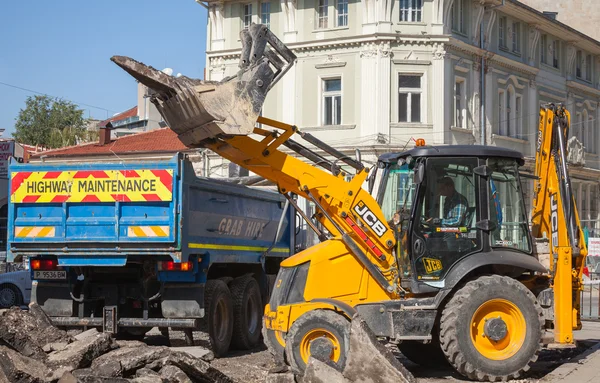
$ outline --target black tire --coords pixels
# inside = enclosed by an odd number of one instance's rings
[[[169,339],[169,327],[159,327],[159,330],[162,336],[167,337],[165,338]]]
[[[18,287],[14,285],[10,284],[5,284],[0,287],[0,308],[9,308],[15,306],[21,306],[23,303],[23,298],[21,293]]]
[[[541,341],[544,323],[542,311],[533,294],[521,283],[509,277],[494,275],[480,277],[468,283],[458,290],[446,305],[443,311],[440,324],[440,342],[443,351],[451,365],[461,374],[473,380],[487,381],[518,379],[530,368],[530,364],[536,361],[542,345]],[[494,342],[487,330],[480,332],[478,323],[487,326],[488,320],[502,317],[503,307],[511,307],[510,315],[505,314],[502,322],[507,326],[503,338]],[[484,349],[490,343],[489,352]],[[483,355],[480,349],[484,350],[488,355]],[[488,318],[486,312],[492,312]],[[479,350],[474,343],[478,342]],[[499,307],[497,312],[493,307]],[[503,321],[507,318],[508,324]]]
[[[273,356],[277,362],[285,362],[285,336],[283,333],[273,330],[267,329],[263,322],[262,336],[263,334],[263,340],[268,350]]]
[[[117,336],[118,339],[127,340],[133,340],[142,341],[145,339],[146,333],[152,329],[150,328],[141,328],[133,327],[131,328],[124,328],[119,330]]]
[[[262,325],[262,317],[264,309],[262,302],[259,285],[255,279],[249,276],[237,278],[230,283],[230,289],[233,300],[233,316],[234,320],[232,344],[238,349],[247,350],[251,349],[259,345],[260,341]]]
[[[433,339],[430,343],[425,343],[418,341],[402,341],[398,346],[399,351],[409,360],[414,363],[424,367],[437,368],[448,364],[445,356],[437,339]]]
[[[332,311],[319,309],[310,311],[301,316],[294,322],[286,336],[285,341],[285,356],[294,373],[303,375],[309,357],[314,356],[341,372],[344,368],[346,363],[350,341],[350,323],[345,317]],[[334,345],[331,339],[335,340],[339,346],[336,350],[338,356],[334,360],[333,349],[329,358],[322,358],[312,354],[312,343],[317,339],[324,339],[329,347]],[[323,335],[318,336],[322,331]]]
[[[233,326],[233,311],[231,294],[225,282],[221,280],[208,280],[205,286],[204,296],[205,310],[205,319],[204,321],[209,338],[211,349],[216,357],[223,357],[228,352],[232,338]]]

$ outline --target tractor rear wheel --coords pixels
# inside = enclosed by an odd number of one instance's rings
[[[286,358],[294,373],[302,375],[311,356],[325,362],[340,371],[345,367],[350,343],[350,323],[345,317],[330,310],[317,309],[307,312],[298,318],[291,327],[285,338],[285,351]]]
[[[440,342],[443,351],[451,365],[461,374],[473,380],[488,381],[518,379],[530,368],[530,364],[536,361],[541,347],[542,330],[544,323],[542,311],[533,294],[521,283],[509,277],[497,275],[480,277],[466,284],[454,294],[443,310],[440,325]]]

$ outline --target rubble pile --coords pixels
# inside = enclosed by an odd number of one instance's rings
[[[118,383],[122,382],[155,383],[173,382],[182,383],[234,383],[231,379],[210,365],[212,352],[201,358],[194,357],[185,352],[176,351],[164,346],[149,346],[141,342],[115,340],[108,335],[92,328],[73,337],[54,326],[38,305],[32,303],[28,312],[15,307],[0,313],[0,382],[45,383]]]
[[[337,371],[328,361],[326,357],[320,360],[311,356],[302,377],[296,376],[291,372],[284,372],[270,373],[267,377],[267,383],[293,383],[297,382],[308,383],[415,383],[416,379],[395,357],[386,347],[381,344],[365,322],[356,316],[351,322],[350,337],[347,360],[343,371]]]

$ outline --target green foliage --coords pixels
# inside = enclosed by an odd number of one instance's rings
[[[51,148],[56,148],[74,145],[88,141],[91,137],[86,128],[86,120],[83,116],[84,111],[69,101],[54,99],[48,96],[34,96],[27,98],[25,108],[20,110],[19,114],[16,120],[14,138],[19,142],[31,145],[40,145]]]

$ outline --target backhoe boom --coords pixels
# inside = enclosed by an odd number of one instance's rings
[[[582,289],[582,274],[587,250],[571,186],[566,157],[566,144],[570,123],[570,113],[561,106],[549,105],[540,109],[540,114],[536,158],[533,212],[532,213],[532,236],[536,238],[549,238],[551,280],[554,302],[554,339],[557,344],[573,344],[573,329],[581,329],[580,314],[580,293]]]

